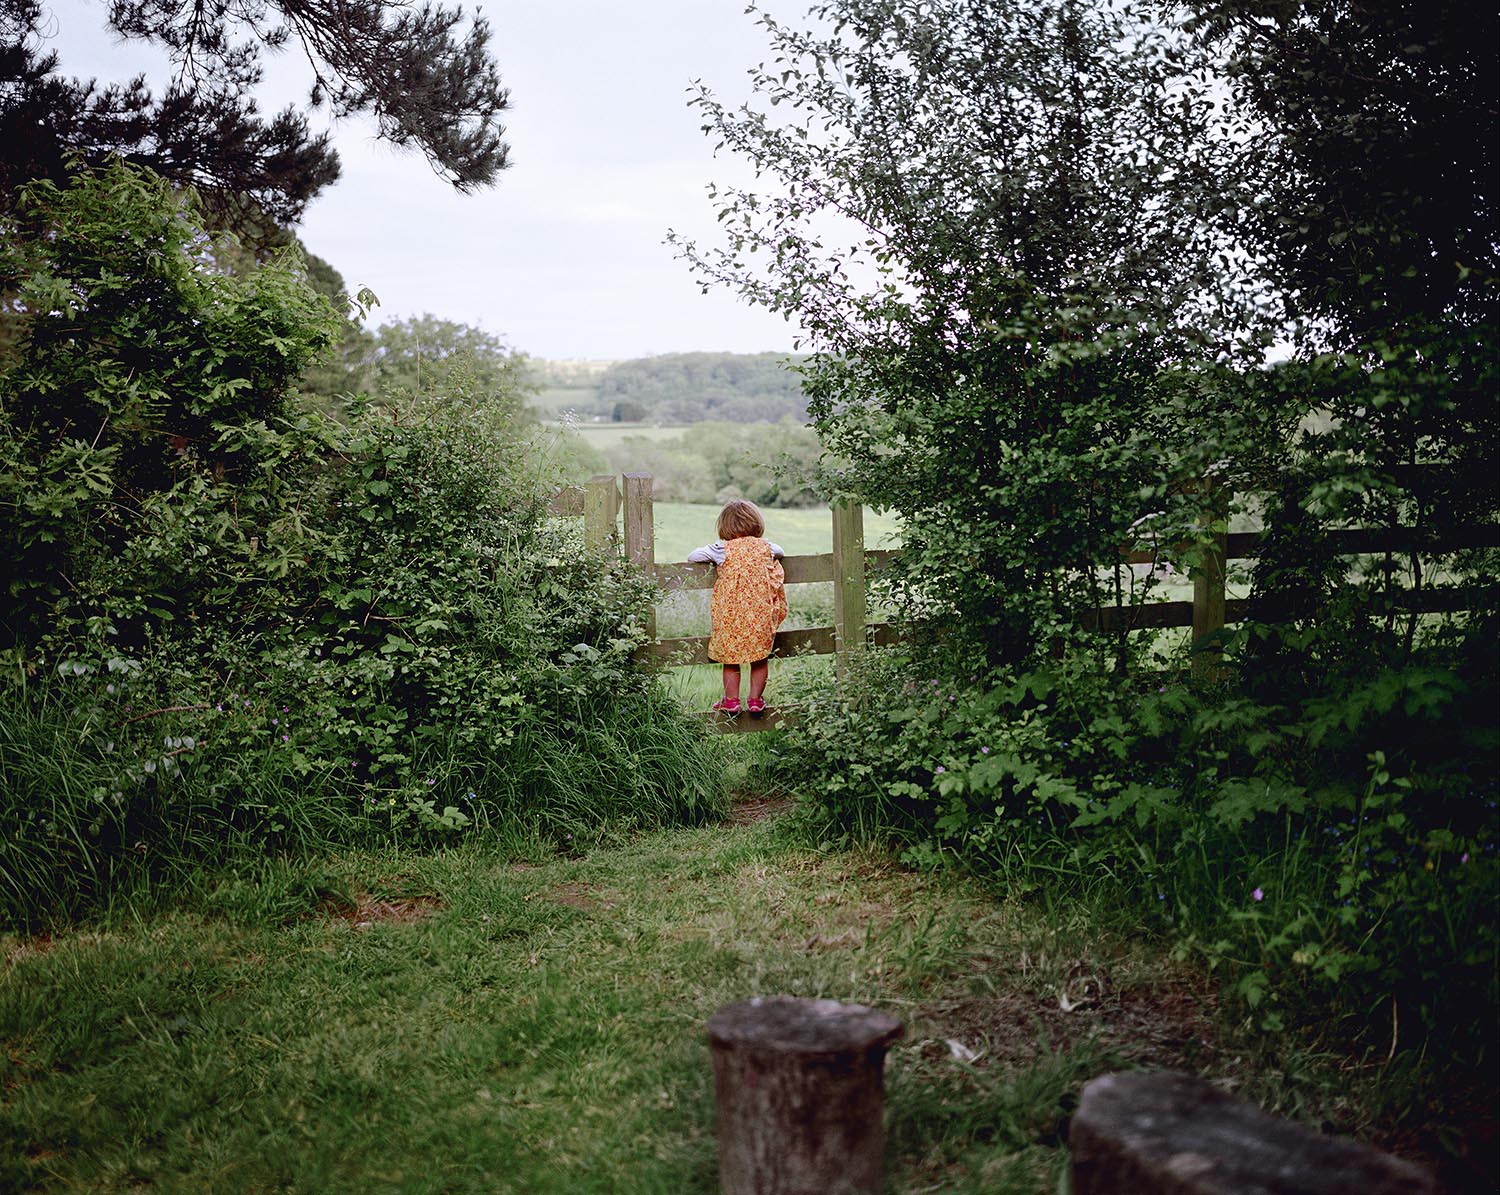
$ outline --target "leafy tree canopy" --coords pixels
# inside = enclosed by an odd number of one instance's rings
[[[601,376],[597,391],[600,406],[623,421],[631,421],[624,412],[660,423],[683,423],[713,420],[736,422],[775,421],[788,415],[801,419],[805,412],[800,376],[790,367],[786,354],[770,353],[748,354],[700,352],[662,355],[613,363]]]
[[[415,396],[444,400],[460,399],[476,405],[481,399],[488,410],[518,414],[532,388],[526,355],[508,348],[499,337],[475,327],[425,314],[381,326],[375,333],[367,362],[370,393],[381,400]]]
[[[1194,27],[1225,55],[1224,73],[1263,131],[1244,162],[1260,179],[1262,197],[1233,215],[1246,223],[1258,251],[1267,254],[1296,315],[1339,344],[1388,331],[1405,320],[1455,316],[1467,322],[1494,316],[1492,290],[1500,248],[1496,232],[1500,98],[1495,49],[1500,34],[1496,7],[1453,0],[1424,3],[1359,0],[1198,0]]]
[[[1500,95],[1494,49],[1500,28],[1496,8],[1444,0],[1432,5],[1341,0],[1252,3],[1200,0],[1192,26],[1222,59],[1236,102],[1264,132],[1243,147],[1236,174],[1258,179],[1256,201],[1231,212],[1278,287],[1297,357],[1273,375],[1287,412],[1304,418],[1297,448],[1279,461],[1268,537],[1257,570],[1257,593],[1281,609],[1333,602],[1346,587],[1347,564],[1318,539],[1326,520],[1346,520],[1358,525],[1417,524],[1432,545],[1450,528],[1495,519],[1500,375],[1496,150]],[[1323,615],[1324,648],[1337,657],[1362,633],[1352,624]],[[1327,668],[1301,641],[1288,640],[1284,655],[1314,684]],[[1434,569],[1413,552],[1404,583],[1419,588]],[[1265,658],[1254,671],[1285,692],[1289,680]],[[1411,618],[1399,646],[1409,651],[1417,625]],[[1463,575],[1451,557],[1440,566],[1450,579]]]
[[[463,192],[491,183],[508,158],[500,118],[509,101],[489,52],[489,28],[481,18],[467,23],[461,9],[373,0],[270,0],[190,2],[186,0],[111,0],[108,20],[114,32],[160,44],[172,56],[176,77],[158,97],[141,77],[108,85],[59,75],[57,55],[43,48],[45,11],[38,0],[0,0],[0,142],[7,147],[0,165],[0,193],[9,194],[33,178],[62,178],[68,155],[82,154],[93,161],[117,153],[199,191],[221,225],[295,224],[311,198],[337,178],[340,164],[325,135],[313,135],[305,118],[291,107],[271,118],[261,113],[251,93],[262,76],[260,53],[298,44],[314,70],[311,104],[328,104],[337,118],[368,112],[385,140],[421,151],[436,171]]]
[[[1226,422],[1226,403],[1209,383],[1228,354],[1258,351],[1267,334],[1254,284],[1227,285],[1217,257],[1234,249],[1218,220],[1233,142],[1219,137],[1207,66],[1188,41],[1124,6],[955,0],[833,0],[814,9],[819,26],[809,33],[762,16],[775,56],[754,71],[755,99],[740,107],[701,93],[706,132],[756,168],[755,190],[720,190],[721,246],[681,246],[704,278],[798,320],[818,354],[802,365],[810,414],[834,465],[826,488],[902,514],[911,608],[979,638],[987,655],[1012,661],[1040,649],[1076,607],[1100,601],[1096,568],[1176,479],[1201,473]]]
[[[142,525],[164,517],[161,503],[184,486],[276,474],[276,463],[247,453],[241,432],[286,417],[293,387],[303,367],[327,348],[337,333],[338,312],[307,283],[292,251],[248,274],[207,269],[210,241],[190,203],[153,173],[115,160],[103,169],[78,171],[63,188],[45,179],[26,186],[0,248],[0,291],[15,294],[17,345],[0,367],[0,508],[6,512],[0,550],[11,571],[0,634],[24,638],[68,602],[115,601],[138,612],[146,597],[142,585],[114,584],[123,547]]]

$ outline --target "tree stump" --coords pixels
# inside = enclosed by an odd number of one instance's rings
[[[859,1005],[845,1005],[834,1001],[777,996],[751,999],[721,1009],[707,1022],[715,1073],[721,1189],[724,1195],[879,1195],[883,1179],[883,1064],[886,1050],[904,1031],[899,1019]]]
[[[1102,1076],[1086,1084],[1069,1132],[1073,1172],[1073,1195],[1417,1195],[1438,1195],[1436,1179],[1418,1166],[1354,1141],[1325,1136],[1274,1116],[1195,1077],[1173,1072],[1135,1072]]]

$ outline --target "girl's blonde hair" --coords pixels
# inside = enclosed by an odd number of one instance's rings
[[[763,535],[765,528],[764,516],[753,503],[742,500],[732,500],[723,507],[717,521],[717,531],[721,541],[744,537],[758,537]]]

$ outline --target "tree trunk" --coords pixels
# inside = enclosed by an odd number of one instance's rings
[[[715,1074],[722,1195],[880,1195],[883,1176],[883,1062],[887,1048],[904,1030],[897,1018],[862,1006],[788,996],[750,999],[720,1010],[707,1022]]]

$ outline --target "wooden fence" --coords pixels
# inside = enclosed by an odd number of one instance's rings
[[[782,561],[787,585],[832,583],[834,598],[834,625],[776,632],[772,655],[779,658],[807,654],[835,654],[841,673],[850,654],[862,651],[870,644],[884,645],[898,640],[889,624],[868,622],[866,597],[868,572],[896,553],[865,550],[862,506],[833,506],[831,553],[787,556]],[[583,516],[585,545],[598,550],[623,549],[625,557],[659,582],[666,593],[712,588],[716,571],[710,563],[656,562],[651,474],[627,473],[620,477],[596,476],[583,486],[560,490],[551,503],[554,514]],[[639,654],[669,666],[710,665],[707,636],[657,639],[654,609],[647,624],[652,641]],[[711,724],[718,730],[762,730],[786,723],[789,714],[784,708],[768,707],[764,718],[713,719]]]
[[[867,577],[897,552],[865,549],[861,506],[832,507],[832,552],[784,558],[786,584],[833,583],[835,625],[777,632],[772,655],[836,654],[841,673],[850,654],[899,640],[894,627],[867,621]],[[708,563],[656,562],[651,474],[636,471],[621,476],[596,476],[583,486],[561,489],[551,501],[554,515],[584,517],[584,544],[597,550],[618,550],[669,592],[710,588],[714,582],[714,567]],[[1083,627],[1107,633],[1154,628],[1191,627],[1195,676],[1215,676],[1219,663],[1212,646],[1217,632],[1248,615],[1248,601],[1226,598],[1226,579],[1229,560],[1256,558],[1260,532],[1217,532],[1193,576],[1193,600],[1110,605],[1078,611]],[[1500,547],[1500,525],[1486,524],[1451,528],[1441,538],[1422,537],[1412,528],[1333,530],[1324,534],[1341,555],[1406,553],[1416,549],[1447,551]],[[1444,613],[1462,611],[1494,596],[1470,588],[1430,586],[1408,595],[1400,607],[1409,613]],[[657,640],[654,608],[647,624],[652,642],[640,651],[642,656],[672,666],[709,664],[706,636]],[[782,724],[786,712],[769,708],[764,719],[721,719],[722,729],[755,730]],[[1223,491],[1205,494],[1205,521],[1225,522],[1230,496]],[[1151,550],[1123,550],[1120,563],[1156,565],[1159,552]]]

